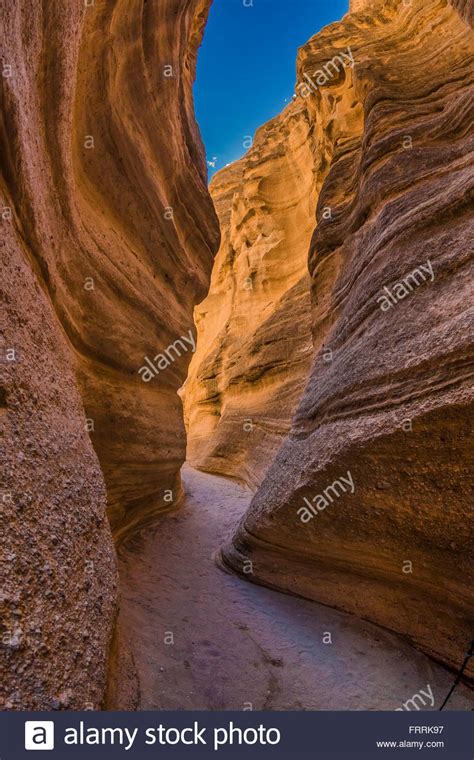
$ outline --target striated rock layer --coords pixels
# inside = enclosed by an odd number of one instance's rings
[[[205,295],[219,231],[205,182],[206,172],[203,150],[193,113],[192,94],[195,60],[210,0],[178,0],[154,3],[100,0],[92,4],[53,2],[7,4],[2,12],[6,44],[4,59],[11,67],[11,76],[3,77],[5,110],[1,147],[6,157],[6,180],[19,222],[17,234],[22,236],[45,283],[72,350],[91,435],[105,477],[112,527],[121,536],[134,524],[178,501],[180,493],[179,469],[185,455],[185,436],[180,399],[175,394],[185,377],[191,353],[189,343],[175,344],[176,340],[190,333],[193,305]],[[174,344],[169,365],[145,382],[137,370]]]
[[[196,467],[237,478],[254,487],[259,483],[282,439],[289,432],[291,416],[302,393],[312,354],[310,311],[310,283],[307,267],[307,252],[313,229],[318,186],[322,175],[312,129],[304,103],[300,100],[289,105],[281,115],[258,130],[252,147],[243,159],[217,173],[209,186],[221,225],[221,245],[216,258],[208,296],[194,311],[199,340],[182,393],[188,434],[188,460]]]
[[[443,0],[390,1],[374,3],[322,31],[299,50],[297,99],[304,101],[320,160],[329,164],[318,201],[317,224],[309,250],[314,362],[290,432],[282,444],[232,542],[222,552],[226,564],[251,578],[245,560],[252,559],[254,580],[347,610],[401,633],[436,658],[455,668],[461,664],[472,633],[472,565],[469,560],[469,414],[472,410],[472,365],[469,361],[469,288],[472,276],[472,257],[467,243],[472,229],[472,149],[473,35],[466,21],[471,7],[458,2],[459,11]],[[343,50],[354,62],[323,69]]]
[[[112,541],[105,515],[107,487],[109,515],[117,540],[180,499],[179,469],[186,453],[181,403],[175,392],[184,380],[193,342],[192,309],[206,292],[213,254],[218,244],[218,225],[207,189],[203,149],[193,114],[192,89],[196,56],[210,0],[137,0],[96,0],[92,3],[35,0],[1,5],[2,34],[1,117],[3,277],[8,309],[0,409],[8,453],[2,520],[9,530],[5,541],[7,577],[2,605],[2,698],[7,707],[39,709],[99,707],[105,696],[107,651],[123,667],[120,631],[113,632],[117,603],[116,573]],[[166,363],[146,383],[139,371],[146,355],[152,360],[171,346]],[[127,706],[117,699],[117,672],[107,690],[111,701]]]

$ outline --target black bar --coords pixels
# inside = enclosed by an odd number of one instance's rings
[[[371,760],[421,758],[432,758],[436,760],[473,760],[473,715],[469,712],[250,712],[85,712],[18,712],[0,713],[0,760],[18,760],[35,757],[25,747],[25,732],[29,732],[30,741],[41,744],[47,735],[39,728],[42,721],[53,721],[54,749],[41,748],[48,760],[125,758],[161,758],[172,760],[192,758],[235,758],[289,760],[300,758],[315,760]],[[167,738],[174,741],[182,729],[189,728],[180,737],[178,745],[160,744],[157,729],[163,727],[161,735],[166,739],[165,729],[172,729]],[[423,742],[422,748],[407,745],[390,748],[377,746],[377,742],[408,742]],[[111,744],[112,732],[101,733],[103,728],[123,730],[115,733]],[[196,744],[186,745],[182,741],[195,741],[195,735],[203,737]],[[227,738],[227,742],[215,749],[215,742]],[[65,739],[76,740],[83,744],[66,744]],[[428,742],[442,742],[443,746],[428,746]],[[145,744],[147,737],[150,742],[154,735],[155,743]],[[132,745],[129,738],[137,729]],[[232,743],[228,740],[233,725]],[[88,743],[100,739],[102,743]]]

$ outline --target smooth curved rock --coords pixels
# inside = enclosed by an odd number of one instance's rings
[[[2,48],[0,136],[4,282],[7,300],[7,348],[16,351],[17,361],[4,356],[6,378],[0,393],[1,424],[5,427],[8,457],[5,511],[7,572],[2,618],[2,697],[8,709],[82,709],[104,705],[125,707],[131,701],[117,694],[117,668],[124,668],[120,631],[114,631],[118,593],[113,544],[106,516],[105,479],[110,519],[117,541],[179,501],[181,490],[179,471],[186,451],[181,403],[176,392],[184,380],[191,353],[189,344],[175,344],[180,335],[193,335],[193,305],[205,295],[218,235],[217,219],[207,190],[204,152],[193,112],[192,92],[196,55],[211,0],[159,0],[155,2],[34,0],[3,4],[0,11]],[[146,356],[153,358],[174,344],[167,367],[145,383],[139,372]],[[107,686],[106,667],[110,648],[115,676]]]
[[[393,0],[344,17],[343,22],[329,26],[299,50],[298,83],[307,82],[341,51],[350,49],[354,60],[306,98],[309,116],[320,134],[319,150],[331,165],[318,199],[317,224],[308,255],[312,286],[312,326],[315,349],[314,364],[290,431],[267,473],[233,541],[224,549],[225,562],[240,573],[245,559],[253,560],[253,579],[360,615],[403,634],[439,661],[459,668],[472,635],[472,565],[470,558],[469,416],[472,412],[472,367],[470,360],[468,305],[473,262],[467,246],[472,225],[472,136],[470,110],[473,88],[473,34],[465,22],[447,2],[415,0],[409,5]]]
[[[152,360],[192,328],[192,308],[206,293],[213,255],[218,243],[218,225],[207,190],[204,153],[193,113],[192,88],[196,55],[210,1],[137,3],[104,1],[92,3],[19,3],[2,9],[7,47],[5,59],[13,69],[10,77],[3,77],[5,118],[3,145],[7,159],[7,181],[22,231],[72,348],[91,436],[105,476],[111,522],[117,537],[125,535],[136,524],[180,501],[179,469],[186,453],[181,404],[176,394],[186,375],[191,351],[174,352],[170,366],[145,383],[138,371],[147,355]],[[172,502],[164,500],[166,490],[172,491]]]

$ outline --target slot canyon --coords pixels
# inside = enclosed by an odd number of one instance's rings
[[[260,126],[246,155],[216,172],[208,186],[205,150],[194,112],[193,85],[211,0],[18,0],[1,6],[2,297],[4,304],[0,422],[3,440],[0,707],[7,710],[248,709],[395,710],[427,683],[437,710],[460,669],[473,634],[472,509],[472,294],[473,0],[352,0],[347,15],[314,34],[297,52],[295,95],[279,115]],[[448,707],[473,710],[472,659]]]

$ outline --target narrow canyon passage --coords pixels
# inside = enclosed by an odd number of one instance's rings
[[[147,530],[121,557],[122,599],[122,620],[131,643],[140,681],[140,709],[251,709],[255,710],[346,709],[394,710],[429,685],[434,696],[434,709],[439,708],[455,677],[397,637],[369,623],[321,605],[263,588],[222,572],[215,564],[215,554],[248,506],[252,493],[233,481],[194,470],[186,465],[182,471],[187,497],[183,510],[162,518],[155,528]],[[449,702],[448,709],[470,709],[473,703],[468,688],[460,686]]]
[[[331,3],[174,0],[18,1],[0,4],[2,51],[1,182],[2,231],[0,292],[6,313],[1,363],[0,432],[5,442],[1,536],[0,709],[25,711],[135,709],[136,679],[122,636],[129,638],[140,678],[141,708],[395,709],[429,686],[435,710],[447,693],[473,636],[469,466],[472,408],[470,304],[473,258],[470,250],[472,170],[470,163],[474,0],[335,0]],[[254,560],[255,578],[326,603],[326,607],[255,585],[220,571],[213,558],[224,544],[227,564],[241,571],[243,547]],[[327,509],[327,492],[338,500],[317,525],[295,530],[295,504]],[[176,513],[163,514],[180,498],[180,468],[186,456],[195,470],[184,468],[186,501]],[[457,689],[448,708],[472,709],[472,695],[464,686]],[[453,670],[447,671],[407,644],[408,640]],[[251,493],[218,473],[257,488],[251,507]],[[129,538],[128,549],[121,548],[119,584],[115,548]],[[473,657],[464,671],[472,686]],[[247,507],[246,526],[234,529]]]

